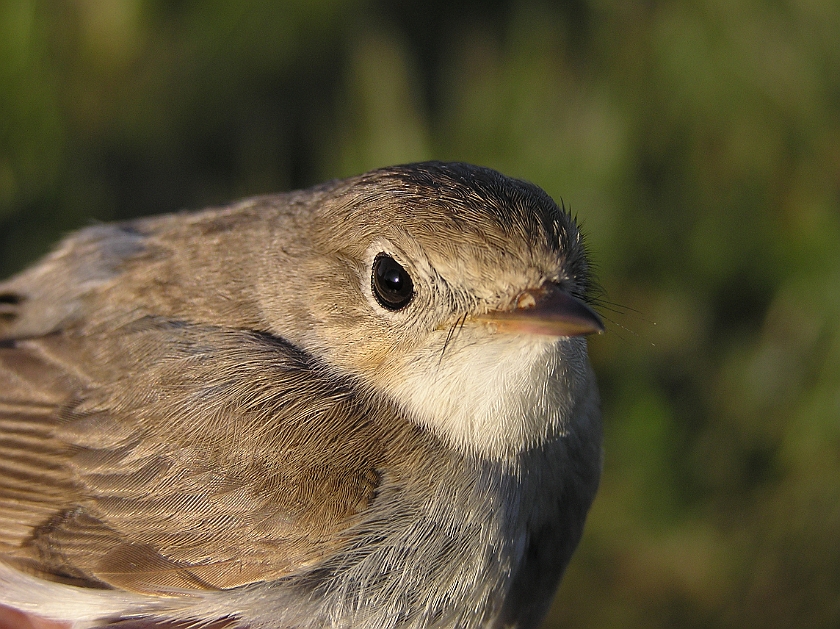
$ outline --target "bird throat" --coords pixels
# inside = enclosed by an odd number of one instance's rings
[[[415,421],[464,454],[490,460],[511,460],[520,453],[564,432],[566,419],[570,417],[576,377],[564,358],[566,341],[551,343],[535,337],[499,336],[491,342],[462,343],[442,357],[437,353],[413,358],[402,370],[401,377],[392,380],[390,393]]]

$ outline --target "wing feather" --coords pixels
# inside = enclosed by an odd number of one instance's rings
[[[260,333],[145,317],[117,331],[57,332],[37,338],[7,340],[0,345],[0,558],[47,579],[151,593],[170,593],[174,590],[227,588],[288,575],[339,550],[342,534],[374,498],[382,449],[377,430],[351,390],[336,383],[286,342]],[[320,454],[326,446],[334,449],[333,463],[326,467]]]

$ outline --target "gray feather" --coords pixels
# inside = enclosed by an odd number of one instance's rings
[[[544,341],[507,339],[470,319],[494,308],[507,308],[519,291],[547,281],[562,284],[582,299],[589,288],[588,266],[574,221],[537,188],[479,168],[432,163],[389,169],[301,192],[251,199],[229,207],[89,228],[70,236],[42,262],[0,286],[0,603],[89,626],[146,617],[157,622],[230,623],[260,627],[536,627],[580,537],[600,473],[600,416],[598,397],[583,338]],[[405,314],[380,311],[370,296],[370,253],[378,247],[391,247],[415,279],[417,294]],[[481,401],[482,416],[449,391],[465,382],[463,400],[480,399],[484,381],[500,381],[499,398]],[[485,343],[501,356],[522,357],[507,365],[481,358]],[[498,421],[498,436],[479,427]]]

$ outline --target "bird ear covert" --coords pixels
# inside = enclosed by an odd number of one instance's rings
[[[389,310],[395,311],[404,308],[411,300],[414,294],[413,283],[407,271],[391,257],[384,253],[380,253],[375,257],[372,267],[372,291],[379,304]]]

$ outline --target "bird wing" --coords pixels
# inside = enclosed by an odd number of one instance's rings
[[[266,334],[143,316],[111,330],[60,331],[33,338],[0,338],[0,559],[44,578],[95,587],[114,587],[160,595],[174,590],[227,588],[288,575],[318,563],[347,543],[345,532],[374,499],[383,439],[372,412],[354,393],[285,341]]]

